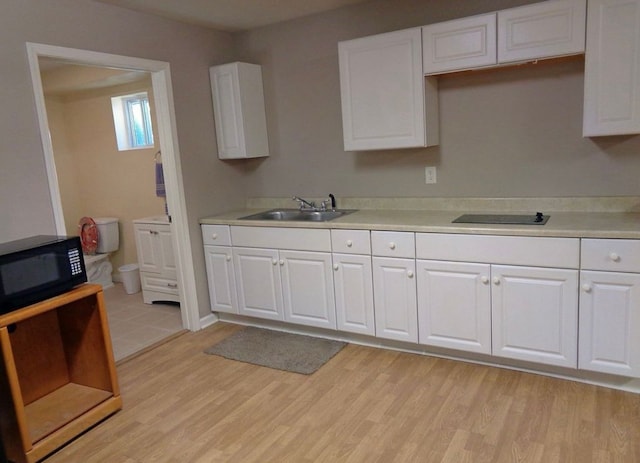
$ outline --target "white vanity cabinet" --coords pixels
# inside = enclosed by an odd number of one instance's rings
[[[437,82],[433,79],[424,79],[422,63],[422,35],[419,27],[341,42],[338,45],[344,143],[344,151],[391,149],[438,145],[438,107]]]
[[[318,229],[278,228],[231,226],[231,232],[233,247],[233,257],[240,314],[313,326],[336,329],[335,304],[333,284],[330,231]]]
[[[416,263],[417,269],[418,316],[419,330],[419,342],[422,344],[486,354],[491,354],[491,267],[487,264],[439,261],[418,259]]]
[[[579,350],[579,368],[594,371],[640,378],[640,240],[590,239],[582,239],[582,261],[580,301]]]
[[[640,0],[589,0],[589,8],[587,20],[587,31],[585,65],[583,136],[598,136],[632,134],[640,133]]]
[[[486,353],[487,332],[491,332],[491,354],[495,356],[575,368],[577,364],[578,284],[579,240],[570,238],[521,237],[482,235],[460,235],[429,233],[417,233],[416,238],[416,253],[420,270],[419,293],[421,300],[419,308],[421,343]],[[430,281],[428,273],[440,270],[425,260],[445,261],[442,273],[443,287],[437,287]],[[483,286],[490,284],[491,328],[487,326],[487,293]],[[467,316],[466,324],[459,326],[454,317],[462,318]],[[484,267],[467,267],[458,263],[484,264]],[[449,315],[453,319],[442,321],[442,314]]]
[[[339,230],[333,229],[331,233],[333,256],[333,277],[335,293],[337,328],[341,331],[370,335],[375,335],[375,324],[373,294],[372,260],[371,255],[370,234],[369,230]]]
[[[402,232],[371,231],[372,251],[375,323],[377,337],[410,342],[418,342],[416,281],[415,276],[415,246],[414,233]]]
[[[133,220],[134,230],[143,297],[144,302],[150,304],[156,301],[168,301],[179,302],[179,290],[177,280],[177,273],[172,241],[171,226],[167,218],[163,216]]]
[[[201,225],[204,247],[206,268],[211,307],[211,311],[218,312],[238,313],[238,308],[235,277],[234,270],[229,226],[225,225]]]
[[[218,158],[223,159],[237,159],[269,156],[268,140],[261,66],[254,64],[236,62],[210,67],[210,75],[218,150]]]

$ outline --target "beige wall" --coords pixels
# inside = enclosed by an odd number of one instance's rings
[[[260,163],[250,175],[249,196],[321,196],[331,192],[337,196],[498,197],[640,195],[640,136],[582,139],[583,60],[575,60],[445,76],[439,79],[441,143],[439,147],[373,152],[343,152],[337,44],[343,40],[506,8],[532,1],[491,0],[467,2],[442,0],[379,0],[240,34],[236,37],[240,59],[262,64],[272,157]],[[437,166],[437,185],[425,185],[424,166]]]
[[[208,68],[213,65],[231,61],[234,55],[231,35],[160,18],[93,1],[67,0],[3,0],[0,18],[0,83],[0,213],[0,242],[21,238],[29,234],[54,234],[55,228],[25,43],[33,42],[170,62],[171,77],[189,230],[192,243],[200,315],[210,314],[200,230],[198,222],[199,218],[244,204],[244,166],[219,161],[216,156],[216,145]]]
[[[111,257],[115,273],[122,264],[138,262],[132,220],[164,213],[164,199],[155,196],[155,155],[159,148],[118,151],[115,137],[111,101],[111,96],[115,96],[146,91],[152,104],[152,119],[156,141],[158,137],[153,105],[153,94],[149,75],[143,81],[90,91],[75,92],[59,97],[47,97],[46,101],[65,221],[68,234],[77,234],[77,223],[82,216],[99,217],[115,217],[119,219],[120,247]],[[59,140],[67,142],[59,145]]]

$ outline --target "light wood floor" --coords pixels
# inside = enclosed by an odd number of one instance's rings
[[[316,373],[306,376],[254,366],[203,354],[204,349],[234,332],[238,327],[222,323],[197,333],[186,333],[157,348],[117,366],[125,408],[44,461],[48,463],[223,462],[441,462],[464,463],[500,462],[587,463],[640,462],[640,395],[507,370],[353,345],[349,345]]]

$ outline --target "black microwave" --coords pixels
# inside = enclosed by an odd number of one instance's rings
[[[0,244],[0,315],[63,293],[82,283],[87,281],[86,270],[82,252],[80,237],[72,237],[40,235]]]

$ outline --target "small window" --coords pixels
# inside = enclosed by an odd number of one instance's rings
[[[154,141],[151,120],[151,114],[148,96],[146,92],[136,94],[112,97],[112,106],[118,149],[119,151],[146,148],[150,148],[154,146]]]

